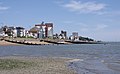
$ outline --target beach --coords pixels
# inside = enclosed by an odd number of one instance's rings
[[[0,67],[0,74],[120,74],[120,42],[116,43],[110,43],[105,45],[103,44],[95,44],[89,45],[91,44],[69,45],[36,45],[38,46],[32,45],[14,45],[0,46],[0,59],[4,59],[2,60],[0,60],[1,62]],[[6,65],[6,63],[8,64],[10,65]],[[8,60],[5,59],[9,58],[8,59]]]
[[[9,42],[2,40],[4,41],[0,41],[0,46],[4,46],[13,45],[23,45],[21,44],[13,43]]]
[[[13,45],[24,45],[28,44],[33,45],[48,45],[52,43],[42,42],[41,42],[37,39],[33,39],[29,38],[31,39],[27,38],[18,38],[12,39],[6,38],[5,40],[1,40],[0,42],[0,46],[4,46],[8,45],[6,46],[10,45],[8,46]],[[20,42],[21,42],[21,43],[20,44]]]
[[[76,74],[76,72],[74,70],[70,69],[68,65],[72,62],[76,61],[76,59],[56,57],[36,57],[20,56],[4,56],[0,57],[0,74]],[[14,43],[3,40],[1,41],[0,42],[0,46],[20,46],[24,44],[22,44]],[[34,40],[32,41],[29,42],[38,42]],[[41,44],[43,43],[47,44],[44,42],[40,42]],[[28,64],[26,67],[25,64]],[[21,64],[22,62],[23,64],[23,65]],[[19,41],[21,41],[20,39]],[[19,65],[20,63],[20,67]]]
[[[25,57],[21,56],[23,57],[19,56],[10,56],[8,57],[0,57],[0,68],[0,74],[75,74],[77,73],[73,70],[69,68],[68,69],[68,65],[67,67],[69,61],[73,59],[67,58],[59,58],[43,57]],[[1,64],[1,63],[4,64],[3,62],[1,62],[3,59],[4,61],[5,62],[6,59],[8,63],[6,63],[5,64],[7,64],[7,67],[6,65],[2,65]],[[14,63],[15,63],[15,65],[18,64],[16,65],[18,66],[14,66]],[[15,62],[14,61],[14,60],[16,61],[18,62]],[[13,61],[12,63],[11,61],[12,61]],[[23,63],[23,65],[21,64]],[[2,67],[4,66],[4,68]],[[22,68],[21,66],[22,65]],[[25,66],[26,65],[28,66]],[[10,67],[11,66],[13,67]]]
[[[70,69],[68,66],[69,62],[73,62],[74,59],[66,58],[62,58],[58,57],[60,58],[45,57],[29,57],[21,56],[23,57],[19,56],[6,56],[8,57],[2,56],[4,57],[0,57],[0,69],[0,74],[76,74],[76,73],[75,71]],[[27,68],[18,68],[20,67],[16,68],[10,67],[11,68],[13,69],[9,69],[9,66],[10,65],[5,65],[5,68],[3,63],[5,62],[1,62],[2,61],[6,61],[4,60],[8,61],[9,64],[13,64],[12,65],[17,66],[16,64],[14,65],[15,62],[16,63],[23,62],[24,64],[24,62],[29,64],[29,62],[31,62],[30,64],[31,66]],[[5,40],[1,41],[0,42],[0,46],[20,46],[24,44],[20,44],[4,41]],[[15,60],[16,62],[13,61]],[[16,61],[17,59],[18,61]],[[11,62],[12,60],[13,62]],[[8,66],[8,70],[7,68]]]

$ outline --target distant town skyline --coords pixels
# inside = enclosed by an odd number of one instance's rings
[[[60,33],[61,30],[63,30],[67,31],[68,35],[72,34],[72,32],[78,32],[80,36],[83,36],[90,37],[96,40],[109,41],[120,41],[120,21],[119,23],[120,17],[120,10],[119,6],[120,0],[0,0],[0,26],[8,25],[9,26],[21,26],[27,28],[25,29],[29,29],[32,28],[35,24],[39,24],[43,22],[41,21],[48,22],[52,22],[54,25],[54,33]]]

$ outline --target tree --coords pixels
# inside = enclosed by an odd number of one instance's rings
[[[86,41],[93,41],[95,40],[87,37],[79,37],[79,40]]]

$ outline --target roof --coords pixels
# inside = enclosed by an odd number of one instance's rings
[[[30,29],[29,32],[36,33],[40,30],[38,29],[40,28],[34,27]]]
[[[26,28],[20,27],[16,27],[16,29],[24,29]]]

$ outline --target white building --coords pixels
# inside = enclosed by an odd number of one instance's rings
[[[17,33],[17,37],[22,37],[26,36],[25,28],[21,27],[16,27]]]
[[[70,40],[75,41],[79,41],[79,39],[78,32],[73,32],[71,36],[69,38]]]
[[[46,24],[43,23],[41,24],[36,24],[35,27],[39,28],[39,31],[42,29],[43,29],[43,36],[41,37],[48,38],[53,38],[53,23],[44,23]],[[39,33],[39,32],[38,32],[38,33]]]
[[[8,32],[9,35],[13,37],[17,37],[17,32],[16,27],[9,27],[7,32]]]

